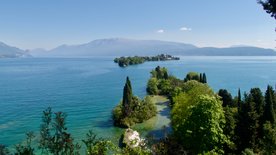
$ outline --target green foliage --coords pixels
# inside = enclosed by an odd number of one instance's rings
[[[189,72],[184,79],[184,82],[191,81],[189,80],[193,80],[203,83],[207,83],[207,78],[205,73],[190,72]]]
[[[203,77],[201,81],[199,82],[206,83],[207,83],[207,78],[205,73],[203,73]]]
[[[192,80],[200,81],[200,77],[198,73],[194,72],[189,72],[184,79],[185,82]]]
[[[264,154],[273,155],[271,154],[276,154],[276,130],[275,125],[272,125],[268,120],[263,126],[264,135],[263,142],[263,150]]]
[[[274,105],[275,103],[274,96],[274,92],[272,87],[270,86],[268,86],[265,94],[265,100],[264,115],[263,113],[264,117],[264,121],[268,121],[272,123],[273,125],[275,122],[275,112],[274,109],[275,111],[274,107],[275,109]]]
[[[87,152],[87,155],[103,155],[108,153],[109,152],[118,150],[117,149],[117,148],[111,141],[105,140],[101,138],[97,138],[96,134],[91,130],[90,129],[86,136],[86,139],[81,141],[85,144]]]
[[[120,151],[122,152],[118,154],[121,155],[152,155],[151,151],[148,149],[140,148],[142,147],[131,148],[127,146]]]
[[[157,110],[156,107],[149,96],[147,96],[142,100],[141,100],[137,97],[134,96],[132,100],[133,100],[133,105],[131,105],[131,111],[132,111],[130,115],[126,117],[122,112],[123,111],[123,107],[121,103],[118,104],[113,110],[113,115],[114,125],[121,127],[129,127],[135,124],[136,123],[141,123],[144,121],[149,119],[157,114]]]
[[[167,69],[163,67],[158,66],[153,70],[151,72],[151,77],[148,82],[147,85],[147,90],[148,94],[153,95],[164,95],[166,96],[170,99],[171,103],[172,105],[173,103],[173,102],[172,98],[181,92],[184,84],[184,81],[177,78],[171,75],[168,75],[168,73]]]
[[[212,90],[205,84],[200,83],[196,81],[187,81],[183,87],[183,92],[173,98],[175,103],[172,110],[172,125],[174,133],[185,146],[192,150],[196,153],[201,153],[210,151],[214,150],[216,151],[223,152],[222,147],[225,143],[229,143],[228,139],[223,133],[223,129],[225,122],[224,112],[221,103]]]
[[[116,64],[117,62],[120,67],[125,67],[129,65],[133,65],[145,63],[143,62],[148,61],[159,61],[174,60],[178,60],[181,58],[171,56],[171,55],[160,54],[160,55],[149,57],[148,56],[144,57],[135,56],[133,57],[125,57],[115,58],[114,61]]]
[[[58,112],[54,113],[54,118],[52,118],[53,114],[51,108],[47,108],[43,113],[42,122],[40,131],[40,135],[39,146],[42,150],[43,153],[51,153],[56,155],[63,154],[79,154],[77,153],[80,148],[81,147],[77,144],[73,144],[73,139],[71,136],[67,131],[66,123],[66,114],[62,112]]]
[[[219,96],[221,97],[223,105],[222,103],[223,108],[224,107],[229,106],[233,106],[233,102],[232,95],[225,89],[220,89],[218,93]]]
[[[156,107],[148,96],[141,100],[137,97],[132,95],[131,84],[131,83],[128,77],[127,78],[126,83],[124,87],[123,100],[123,101],[118,104],[113,110],[112,116],[114,121],[114,125],[121,127],[129,127],[135,124],[136,123],[140,123],[156,115],[157,111]]]
[[[152,77],[154,78],[150,78],[147,84],[147,92],[152,95],[156,95],[160,93],[159,92],[157,85],[158,87],[158,82],[157,78]]]
[[[276,20],[276,0],[258,0],[258,4],[259,2],[263,7],[263,8],[269,15],[270,13],[272,18],[273,16]]]
[[[181,103],[176,102],[173,108],[172,113],[172,123],[174,132],[179,138],[183,143],[183,144],[196,153],[202,153],[210,151],[215,151],[223,154],[223,148],[222,150],[224,144],[229,142],[227,138],[223,133],[223,129],[225,122],[224,114],[222,109],[221,102],[215,96],[203,95],[199,95],[192,103],[191,100],[184,102],[184,104],[188,105],[185,110],[183,106],[181,111],[186,110],[182,113],[178,113],[180,108],[178,105]]]
[[[157,66],[154,70],[151,71],[151,77],[153,78],[157,78],[158,80],[161,79],[168,79],[169,78],[167,69],[164,67]]]
[[[145,59],[142,57],[135,56],[133,57],[125,57],[115,58],[114,61],[116,64],[117,62],[120,67],[125,67],[129,65],[141,64],[145,62]]]
[[[237,142],[239,152],[247,148],[251,148],[255,151],[258,147],[258,142],[257,140],[258,136],[259,120],[259,116],[256,110],[256,103],[252,101],[252,96],[250,95],[245,94],[245,100],[241,105],[241,107],[238,112],[239,113],[238,120],[237,131],[236,131],[239,138]]]
[[[236,149],[236,145],[233,143],[232,142],[236,141],[237,137],[236,133],[235,132],[236,127],[237,123],[238,109],[236,108],[234,108],[227,106],[225,107],[224,108],[224,112],[225,120],[226,122],[223,130],[225,135],[229,138],[231,142],[224,146],[225,153],[234,153]]]
[[[127,117],[131,114],[132,110],[131,112],[131,107],[133,103],[132,102],[133,95],[132,92],[132,88],[131,83],[129,79],[129,76],[128,78],[127,76],[126,81],[123,91],[123,99],[122,104],[123,108],[122,111],[124,116]]]
[[[242,155],[255,155],[255,154],[252,149],[246,148],[242,153]]]
[[[16,145],[16,151],[15,155],[34,155],[34,148],[32,146],[32,141],[34,137],[35,137],[33,132],[30,132],[26,133],[27,138],[26,139],[26,143],[25,145],[21,145],[21,144]]]
[[[8,147],[7,149],[6,146],[1,144],[0,144],[0,155],[8,155],[9,153]]]

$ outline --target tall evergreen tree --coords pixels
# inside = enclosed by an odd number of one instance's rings
[[[157,79],[162,79],[163,77],[162,71],[160,66],[158,66],[155,68],[156,74]]]
[[[230,93],[225,89],[220,89],[218,93],[218,94],[222,99],[222,104],[223,102],[222,106],[224,107],[228,106],[232,106],[233,105],[233,101],[231,93]]]
[[[122,103],[123,107],[123,113],[124,117],[126,117],[130,115],[131,111],[132,97],[133,99],[132,90],[131,83],[129,79],[129,76],[128,78],[127,76],[126,81],[123,92],[123,99]]]
[[[244,96],[244,101],[245,102],[241,103],[238,113],[238,122],[236,130],[236,132],[238,136],[239,137],[237,143],[239,153],[240,152],[247,148],[251,148],[255,150],[257,150],[258,140],[257,141],[258,136],[258,132],[259,124],[258,115],[256,111],[256,105],[252,100],[252,98],[250,94],[249,95],[245,93]]]
[[[251,98],[252,96],[252,101],[256,103],[256,110],[259,115],[262,116],[263,112],[264,105],[265,105],[264,101],[264,97],[260,89],[258,88],[253,88],[250,90]]]
[[[207,78],[205,73],[203,73],[202,82],[203,83],[207,83]]]
[[[264,121],[268,121],[272,124],[276,123],[275,122],[275,114],[273,104],[273,99],[274,95],[272,94],[274,94],[273,89],[272,87],[268,85],[267,88],[265,95],[265,100],[264,115],[263,113],[264,119],[263,117]]]
[[[131,92],[132,95],[132,88],[131,83],[128,76],[127,77],[126,82],[130,88]]]
[[[164,79],[166,79],[166,81],[169,77],[168,73],[165,69],[164,72]]]
[[[238,99],[237,104],[240,109],[241,105],[241,92],[239,87],[238,92],[238,98],[237,96]]]
[[[202,73],[200,73],[199,80],[199,82],[203,83],[203,80]]]
[[[257,115],[258,122],[257,135],[257,139],[262,139],[263,137],[263,126],[265,122],[264,123],[263,117],[264,105],[265,107],[264,97],[260,89],[258,88],[252,88],[250,91],[250,98],[251,102],[255,103],[255,107]],[[258,146],[261,146],[260,141],[256,141]]]

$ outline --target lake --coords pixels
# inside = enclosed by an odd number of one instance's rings
[[[113,63],[113,58],[109,57],[98,57],[96,58],[42,58],[0,59],[0,143],[10,146],[21,142],[25,137],[25,132],[32,131],[38,134],[43,110],[50,106],[55,111],[62,111],[67,113],[67,126],[77,141],[83,138],[90,128],[101,137],[119,138],[120,134],[122,130],[113,127],[111,117],[111,112],[113,108],[121,99],[126,76],[130,77],[134,94],[140,97],[146,96],[146,87],[147,81],[150,76],[150,71],[158,65],[169,68],[169,73],[183,79],[189,71],[206,72],[208,84],[216,91],[223,87],[236,95],[239,87],[243,93],[253,87],[259,87],[264,91],[268,84],[275,86],[276,82],[276,57],[181,57],[180,61],[148,62],[140,65],[130,66],[126,68],[120,68],[117,64]]]

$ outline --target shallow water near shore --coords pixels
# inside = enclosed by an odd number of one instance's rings
[[[122,91],[126,76],[130,77],[134,94],[140,97],[146,96],[146,87],[147,81],[150,76],[149,72],[158,65],[169,68],[169,73],[183,79],[188,71],[206,72],[208,84],[216,91],[221,88],[226,88],[235,95],[239,87],[243,91],[247,91],[253,87],[259,87],[264,91],[268,83],[273,86],[276,84],[276,57],[181,57],[180,61],[149,62],[139,65],[130,66],[126,68],[120,68],[113,62],[113,58],[109,57],[99,57],[97,58],[36,58],[14,59],[0,59],[0,143],[10,146],[21,142],[25,137],[25,133],[29,131],[33,131],[38,134],[43,110],[50,106],[55,111],[62,111],[67,113],[67,125],[74,138],[78,141],[84,138],[86,133],[91,129],[101,137],[115,139],[119,139],[123,130],[113,127],[111,116],[111,112],[114,106],[118,104],[122,96]],[[156,120],[157,123],[151,127],[152,123],[136,129],[145,131],[143,135],[150,131],[146,130],[157,130],[169,122]],[[164,120],[170,120],[166,117],[170,113],[165,111],[162,115]]]

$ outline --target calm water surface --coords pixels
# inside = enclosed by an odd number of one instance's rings
[[[112,58],[73,58],[75,59],[51,58],[0,59],[0,143],[10,146],[23,140],[27,131],[33,131],[38,134],[42,111],[49,106],[53,108],[53,111],[63,111],[68,114],[67,123],[69,130],[77,140],[83,139],[88,130],[93,129],[99,136],[106,137],[118,138],[122,130],[112,127],[111,113],[112,109],[120,100],[122,96],[122,91],[126,76],[130,76],[134,93],[140,97],[145,96],[146,83],[150,76],[149,72],[158,65],[163,66],[168,68],[170,73],[182,79],[188,71],[205,72],[209,85],[216,91],[221,88],[225,88],[236,95],[238,88],[243,91],[247,91],[252,87],[259,87],[265,91],[267,84],[276,85],[276,57],[182,57],[180,61],[153,62],[149,62],[139,65],[122,68],[113,63]]]

